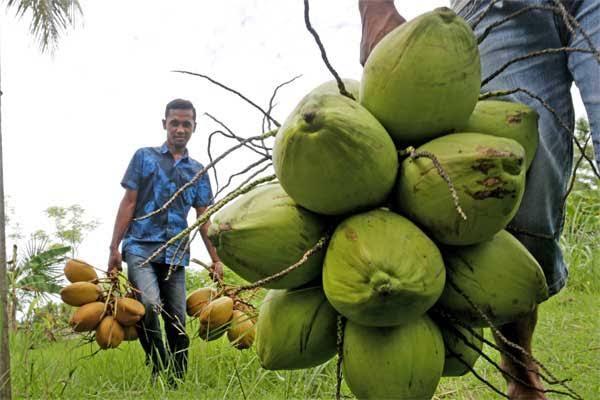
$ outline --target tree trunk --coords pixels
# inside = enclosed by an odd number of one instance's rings
[[[13,244],[13,251],[12,260],[9,262],[11,266],[8,270],[7,281],[7,309],[9,333],[15,333],[17,330],[17,317],[16,319],[18,304],[17,289],[15,279],[16,279],[15,272],[17,268],[17,246]]]
[[[6,270],[7,264],[6,255],[5,218],[4,195],[3,167],[2,146],[1,115],[1,101],[2,93],[0,84],[0,399],[6,400],[10,400],[12,397],[10,367],[10,357],[9,338],[7,322],[7,293]]]

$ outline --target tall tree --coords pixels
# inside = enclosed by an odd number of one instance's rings
[[[80,244],[83,240],[86,233],[92,231],[98,226],[99,222],[95,220],[86,220],[85,215],[85,210],[77,203],[67,207],[55,206],[50,207],[45,210],[46,215],[54,222],[55,228],[54,236],[60,244],[70,246],[71,248],[71,256],[74,257]]]
[[[42,52],[55,47],[62,32],[73,23],[75,15],[81,14],[81,8],[78,0],[7,0],[8,8],[16,8],[17,15],[21,17],[29,13],[31,14],[30,32],[34,35],[40,45]],[[7,323],[7,314],[6,247],[3,170],[1,119],[1,98],[2,92],[0,83],[0,399],[8,400],[12,398],[10,375],[10,359]]]

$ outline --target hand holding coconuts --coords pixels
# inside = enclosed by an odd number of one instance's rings
[[[69,322],[75,332],[89,332],[94,331],[94,339],[102,349],[117,348],[123,340],[137,340],[137,334],[135,325],[145,314],[144,306],[138,301],[133,298],[135,290],[127,281],[114,274],[107,278],[99,279],[95,268],[81,260],[69,259],[66,263],[64,270],[65,276],[71,283],[60,291],[61,298],[65,303],[78,308],[73,314]]]

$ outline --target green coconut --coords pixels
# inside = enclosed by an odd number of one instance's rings
[[[398,167],[398,158],[393,142],[381,124],[363,107],[357,102],[338,94],[315,94],[309,93],[299,104],[278,131],[273,152],[273,162],[276,175],[286,192],[301,206],[318,213],[329,215],[338,215],[376,206],[384,201],[393,187]]]
[[[430,399],[434,394],[442,374],[444,363],[444,347],[442,337],[438,328],[426,315],[416,321],[395,327],[365,327],[348,321],[345,330],[343,348],[343,376],[352,393],[359,399]]]
[[[511,139],[475,133],[458,133],[444,136],[433,140],[419,147],[416,152],[427,152],[434,155],[451,181],[458,195],[459,203],[467,218],[466,221],[458,212],[447,183],[435,167],[432,160],[424,157],[414,158],[408,157],[403,161],[395,193],[395,206],[428,232],[439,242],[452,245],[468,245],[488,240],[499,231],[505,228],[517,211],[525,188],[525,151],[519,143]]]
[[[328,302],[321,287],[313,287],[291,290],[273,290],[269,291],[260,309],[258,321],[256,327],[256,351],[262,367],[269,370],[280,370],[299,369],[313,367],[321,364],[333,357],[336,353],[337,327],[337,314]]]
[[[529,107],[523,104],[514,102],[490,100],[478,101],[466,125],[463,130],[466,132],[476,132],[513,139],[523,146],[526,154],[526,166],[528,169],[535,155],[539,140],[538,125],[538,115],[536,111]]]
[[[467,23],[448,8],[439,8],[431,12],[422,15],[400,26],[385,36],[373,50],[366,62],[361,80],[360,101],[384,126],[396,143],[421,143],[464,126],[474,108],[479,96],[481,75],[479,53],[475,36]]]
[[[462,376],[469,372],[474,366],[482,351],[483,343],[480,339],[468,330],[455,324],[445,321],[437,324],[441,331],[444,343],[445,353],[445,361],[442,376],[451,377]],[[483,337],[483,328],[471,328],[478,336]]]
[[[352,321],[367,326],[392,326],[405,323],[421,316],[436,302],[444,287],[445,277],[445,270],[441,254],[436,246],[419,228],[406,218],[390,211],[375,210],[348,218],[337,227],[328,246],[323,268],[323,287],[328,300],[337,311]]]
[[[337,80],[331,80],[320,85],[311,91],[312,94],[322,94],[326,93],[333,94],[340,94],[338,85]],[[344,84],[345,89],[357,100],[359,99],[360,82],[354,79],[344,78],[342,80]]]
[[[502,230],[490,240],[476,245],[460,247],[443,247],[442,251],[447,272],[447,282],[443,293],[438,302],[439,306],[470,325],[482,327],[489,325],[476,309],[483,311],[496,327],[518,319],[532,312],[537,305],[548,298],[548,289],[543,271],[536,260],[521,243],[508,232]],[[470,300],[478,309],[470,305],[466,298]],[[459,292],[452,286],[458,287]]]
[[[278,184],[270,184],[257,188],[242,196],[233,203],[216,214],[208,231],[208,235],[222,261],[244,279],[253,282],[281,271],[299,261],[306,251],[312,248],[324,234],[327,227],[320,217],[298,206]],[[304,266],[265,286],[269,288],[293,288],[309,282],[321,274],[324,251],[319,251],[309,257]]]

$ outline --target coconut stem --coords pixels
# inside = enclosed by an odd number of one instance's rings
[[[170,245],[171,245],[186,236],[195,229],[208,221],[210,217],[225,205],[237,197],[250,191],[260,184],[272,181],[277,177],[274,174],[266,177],[258,179],[251,183],[231,193],[221,200],[210,207],[189,227],[170,239],[162,245],[141,264],[141,266],[145,266],[153,259]]]
[[[504,369],[480,349],[468,340],[468,338],[461,333],[457,328],[450,324],[444,328],[450,329],[454,335],[462,341],[465,345],[473,350],[504,375],[510,377],[513,381],[517,382],[523,386],[541,393],[553,393],[567,396],[576,399],[571,393],[552,389],[541,389],[529,384],[520,378],[512,374],[508,370]],[[462,364],[467,365],[465,361],[461,358],[459,354],[453,352],[449,349],[447,349],[453,356],[459,360]],[[526,367],[526,370],[532,372],[537,373],[537,372]]]
[[[411,145],[403,151],[401,151],[401,155],[408,154],[411,159],[426,158],[430,159],[434,165],[440,177],[446,182],[454,202],[455,208],[463,220],[467,220],[467,217],[460,205],[458,195],[453,184],[453,183],[448,175],[435,155],[429,152],[425,151],[421,151],[417,152]]]
[[[558,380],[554,374],[543,364],[531,354],[522,347],[506,338],[492,322],[486,313],[477,306],[451,278],[447,276],[446,281],[453,289],[466,300],[469,305],[479,314],[488,325],[494,334],[506,345],[516,350],[524,356],[529,359],[537,365],[555,381],[559,382],[559,384],[569,391],[574,399],[582,400],[582,397],[567,385],[564,381]]]
[[[170,205],[189,187],[193,185],[204,175],[218,162],[234,151],[240,148],[249,142],[254,140],[271,137],[276,135],[278,129],[276,129],[259,136],[252,137],[242,140],[241,142],[227,150],[195,174],[193,178],[176,191],[171,198],[158,209],[140,217],[134,218],[134,222],[145,219],[161,213],[167,210]]]
[[[268,284],[283,277],[303,265],[308,259],[312,255],[318,251],[325,246],[328,241],[329,237],[327,235],[320,238],[314,246],[305,252],[298,262],[297,262],[283,270],[272,275],[245,286],[238,287],[231,292],[234,296],[240,293],[240,292],[255,289],[259,287],[263,287]]]
[[[320,50],[322,58],[325,64],[328,69],[332,74],[337,82],[338,87],[341,95],[345,96],[353,100],[357,100],[346,90],[344,83],[338,74],[332,66],[329,61],[324,47],[321,41],[319,36],[315,30],[312,26],[310,22],[309,13],[309,0],[304,0],[304,16],[306,28],[307,28],[314,38]]]
[[[595,54],[594,50],[578,48],[566,47],[562,47],[560,48],[550,48],[532,52],[522,56],[516,57],[507,62],[495,71],[490,74],[489,76],[482,80],[481,87],[483,87],[493,79],[499,75],[504,71],[511,65],[517,62],[536,57],[544,56],[549,54],[581,52],[582,53],[586,53]]]
[[[548,384],[557,384],[561,381],[555,381],[548,379],[545,375],[534,369],[531,369],[527,364],[520,360],[512,353],[498,346],[494,343],[488,340],[471,327],[455,316],[441,309],[436,309],[434,312],[443,320],[447,320],[454,324],[455,324],[466,330],[476,338],[500,353],[527,370],[529,372],[535,373],[537,375]],[[562,381],[567,381],[571,379],[566,379]],[[478,351],[479,355],[483,353]]]
[[[235,94],[251,105],[255,108],[259,110],[262,114],[273,122],[278,128],[281,124],[277,121],[264,110],[259,106],[241,93],[231,88],[224,84],[217,81],[206,75],[182,70],[175,70],[171,72],[173,72],[191,75],[203,78],[220,87],[230,92]]]
[[[448,353],[454,357],[461,363],[479,380],[499,395],[503,397],[508,399],[509,397],[499,389],[476,372],[474,368],[465,361],[456,353],[449,349],[447,349]]]

